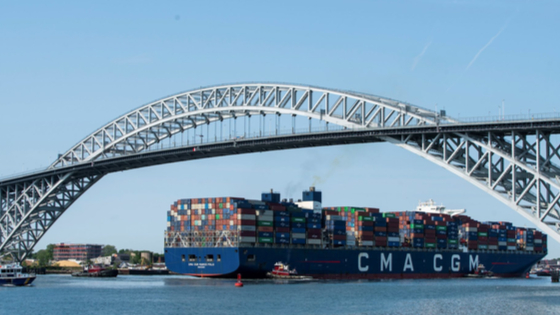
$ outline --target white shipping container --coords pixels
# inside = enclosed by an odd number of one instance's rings
[[[527,251],[534,251],[534,247],[532,246],[528,246],[524,249]]]
[[[372,241],[361,241],[360,244],[362,246],[374,246],[374,242]]]
[[[349,246],[356,246],[356,242],[354,241],[348,241],[347,239],[346,245]]]
[[[475,227],[466,227],[465,230],[467,232],[478,232],[477,228]]]
[[[168,223],[167,221],[167,227],[170,227],[171,226],[169,221]]]
[[[256,213],[258,216],[272,216],[274,215],[274,211],[270,210],[257,210]]]
[[[238,218],[242,220],[255,220],[256,218],[256,216],[255,215],[247,214],[240,214],[242,215],[238,215]]]
[[[398,237],[387,237],[387,241],[390,242],[400,242],[400,238]]]
[[[190,216],[192,212],[190,211],[192,210],[187,210],[187,215],[189,215]]]
[[[542,239],[534,239],[534,243],[537,244],[542,244]]]
[[[507,246],[507,250],[517,250],[517,247],[515,246]]]
[[[307,244],[314,245],[321,245],[321,240],[319,239],[307,239]]]
[[[292,238],[297,238],[302,239],[306,238],[306,237],[305,233],[291,233]]]
[[[491,250],[498,250],[498,245],[488,245],[488,249]]]
[[[265,216],[259,216],[257,217],[258,221],[274,221],[274,217],[271,215],[267,215]]]
[[[500,241],[499,243],[498,241],[498,245],[501,246],[507,246],[507,242]]]

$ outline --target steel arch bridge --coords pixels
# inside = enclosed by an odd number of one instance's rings
[[[495,197],[560,241],[560,143],[555,138],[560,132],[560,118],[523,119],[467,123],[455,120],[445,115],[395,100],[367,94],[309,86],[285,84],[254,83],[215,86],[197,89],[166,97],[135,109],[106,124],[77,143],[44,170],[0,180],[0,257],[8,255],[19,261],[23,260],[52,225],[82,194],[108,173],[158,164],[236,154],[316,146],[374,142],[389,142],[415,153],[456,174]],[[229,130],[224,137],[224,124]],[[239,120],[243,125],[237,128]]]

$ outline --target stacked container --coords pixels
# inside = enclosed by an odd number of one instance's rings
[[[249,208],[237,208],[237,219],[234,223],[238,226],[239,234],[239,243],[255,243],[257,240],[256,215],[256,210]],[[241,205],[247,207],[250,205]]]
[[[311,245],[322,245],[322,213],[316,213],[312,210],[302,210],[306,217],[307,231],[306,244]]]
[[[475,222],[467,222],[462,225],[461,231],[467,247],[470,250],[474,250],[478,249],[478,230],[477,225],[479,225]]]
[[[277,244],[290,244],[290,230],[291,224],[290,213],[284,210],[285,211],[273,211],[273,219],[275,242]],[[270,235],[272,236],[272,232]]]
[[[375,244],[378,247],[387,247],[387,223],[386,219],[388,214],[384,213],[382,214],[373,214],[375,218],[374,234],[374,238]]]
[[[447,228],[447,248],[450,249],[458,249],[459,247],[459,234],[458,223],[454,221],[448,221],[446,222]]]
[[[478,232],[478,249],[488,250],[488,235],[489,227],[487,224],[479,223],[477,224]]]
[[[508,222],[478,222],[465,215],[450,216],[446,214],[433,214],[411,211],[406,212],[382,213],[376,208],[338,207],[320,209],[301,209],[295,203],[280,202],[280,194],[271,192],[262,194],[262,200],[248,200],[233,197],[182,199],[175,201],[167,213],[167,242],[176,246],[195,246],[199,247],[232,246],[253,244],[285,246],[295,245],[302,246],[337,247],[382,247],[397,248],[403,246],[419,248],[458,250],[462,243],[470,250],[483,250],[547,252],[547,236],[535,229],[517,228]],[[311,191],[311,200],[320,203],[320,192]],[[223,240],[221,235],[233,236],[229,241]],[[182,236],[188,236],[187,242]]]
[[[395,217],[386,217],[387,227],[387,247],[400,247],[399,223],[399,219]]]
[[[375,246],[374,235],[375,217],[372,217],[370,213],[366,212],[357,214],[358,218],[356,229],[356,235],[359,246]]]
[[[306,220],[304,212],[291,212],[291,240],[292,244],[305,245],[306,243]]]
[[[324,222],[325,220],[325,227],[329,243],[332,247],[345,246],[346,244],[346,222],[343,216],[337,215],[339,214],[334,215],[331,213],[339,213],[334,211],[325,211]]]

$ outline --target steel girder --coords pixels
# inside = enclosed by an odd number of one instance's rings
[[[238,117],[270,114],[304,116],[349,128],[375,128],[432,125],[439,121],[454,122],[449,117],[442,117],[431,111],[397,101],[370,95],[306,86],[279,84],[241,84],[219,86],[199,89],[170,96],[140,107],[114,120],[92,133],[59,157],[49,168],[56,168],[130,154],[136,154],[174,135],[198,126]]]
[[[0,215],[0,258],[7,255],[18,261],[22,261],[30,253],[34,246],[70,205],[104,175],[74,176],[73,172],[61,175],[52,175],[30,181],[0,187],[1,210]]]
[[[560,145],[551,142],[551,134],[536,130],[526,133],[500,130],[500,131],[477,133],[463,133],[443,132],[428,134],[403,135],[395,137],[385,137],[384,140],[397,145],[447,169],[493,196],[532,222],[560,242],[560,168],[552,162],[560,160]]]

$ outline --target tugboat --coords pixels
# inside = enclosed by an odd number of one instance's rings
[[[488,277],[493,277],[494,275],[492,271],[488,271],[483,264],[479,264],[476,270],[472,273],[467,275],[469,277],[483,278]]]
[[[267,276],[272,278],[279,279],[286,279],[305,280],[309,280],[313,278],[309,276],[298,275],[296,270],[294,269],[290,270],[288,265],[281,262],[277,262],[276,264],[275,262],[274,268],[272,271],[267,273]]]
[[[86,267],[84,267],[82,272],[78,272],[72,273],[73,278],[74,277],[117,277],[118,273],[118,270],[114,269],[106,269],[98,265],[90,265]]]
[[[23,269],[20,264],[16,263],[10,263],[12,264],[0,265],[0,285],[5,286],[23,286],[30,285],[36,278],[35,274],[31,274],[23,273]]]

